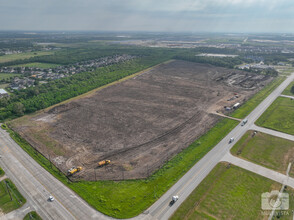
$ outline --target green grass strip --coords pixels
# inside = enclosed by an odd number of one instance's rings
[[[6,179],[0,182],[0,208],[2,212],[7,213],[19,208],[25,204],[26,200],[20,193],[10,179]],[[12,197],[12,201],[11,199]]]
[[[227,119],[223,119],[204,135],[169,161],[165,163],[163,167],[146,179],[142,180],[108,181],[96,181],[98,182],[81,181],[72,183],[67,181],[67,178],[61,173],[44,157],[38,153],[23,139],[19,135],[8,128],[11,136],[18,144],[42,166],[58,179],[82,197],[87,202],[97,210],[107,215],[117,218],[130,218],[136,216],[144,211],[151,205],[161,196],[174,184],[197,162],[237,125],[238,121]]]
[[[271,105],[259,118],[255,123],[256,125],[275,130],[294,135],[294,101],[289,98],[282,97],[278,97]]]
[[[42,220],[42,218],[34,211],[30,212],[22,219],[25,220]]]
[[[293,80],[291,84],[290,82],[290,85],[284,90],[282,94],[292,96],[294,96],[294,93],[291,92],[291,88],[294,86],[294,82]]]

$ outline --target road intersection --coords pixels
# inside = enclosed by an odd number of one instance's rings
[[[25,152],[14,142],[6,131],[0,129],[0,153],[2,157],[0,160],[0,165],[5,171],[7,175],[14,183],[27,200],[25,208],[27,212],[34,210],[38,212],[43,219],[97,219],[101,220],[114,218],[106,216],[90,207],[86,202],[63,184],[56,179]],[[234,164],[247,167],[241,159],[228,155],[233,144],[229,144],[229,140],[232,136],[237,141],[249,130],[257,130],[281,137],[285,137],[290,140],[293,140],[293,136],[255,126],[254,123],[261,115],[294,79],[294,72],[261,103],[248,115],[248,122],[243,126],[238,125],[222,140],[184,175],[176,184],[172,187],[158,200],[142,214],[131,219],[168,219],[180,205],[220,161],[229,160]],[[272,175],[282,178],[277,182],[284,181],[285,175],[270,170]],[[179,199],[173,206],[169,206],[172,195],[178,195]],[[54,202],[47,202],[49,195],[56,197]],[[289,186],[294,187],[294,182],[291,177],[288,181]],[[11,219],[8,215],[0,217],[0,219]],[[265,173],[264,169],[260,168],[260,174]],[[269,173],[268,177],[271,177]]]

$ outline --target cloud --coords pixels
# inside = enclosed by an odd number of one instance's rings
[[[253,31],[287,30],[293,33],[294,14],[293,16],[294,4],[294,0],[180,0],[85,0],[0,0],[0,29],[60,30],[135,30],[158,31],[236,31],[250,30]]]

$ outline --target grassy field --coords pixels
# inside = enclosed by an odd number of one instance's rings
[[[256,125],[283,132],[286,133],[294,135],[294,101],[289,98],[279,97],[273,102],[273,103],[261,116],[256,122]]]
[[[34,211],[33,211],[29,213],[22,219],[25,220],[42,220],[42,218]]]
[[[58,171],[56,167],[52,167],[49,161],[44,157],[35,151],[26,141],[19,137],[19,135],[10,130],[11,137],[42,166],[50,172],[57,178],[77,193],[92,206],[104,214],[117,218],[128,218],[133,217],[141,213],[149,207],[153,203],[164,193],[181,177],[198,161],[210,150],[227,134],[239,123],[237,121],[228,119],[222,119],[219,123],[208,132],[193,143],[187,148],[173,158],[168,162],[159,170],[146,179],[142,180],[110,181],[105,181],[89,182],[83,181],[71,183],[67,179],[63,174]],[[4,124],[1,128],[6,128]]]
[[[294,142],[281,138],[280,138],[259,132],[253,137],[253,131],[248,131],[234,146],[231,150],[232,154],[251,161],[255,163],[280,172],[285,174],[289,163],[293,161],[294,157]],[[294,177],[294,169],[291,169],[290,175]]]
[[[293,94],[291,91],[292,86],[294,86],[294,80],[291,84],[290,82],[290,85],[284,90],[282,94],[292,96],[294,96],[294,92]]]
[[[0,80],[5,79],[7,79],[11,77],[21,76],[21,74],[9,73],[0,73]]]
[[[246,220],[267,219],[268,215],[261,210],[261,194],[265,192],[269,192],[272,190],[280,190],[281,186],[282,185],[271,180],[253,173],[232,165],[228,169],[224,163],[219,163],[182,204],[170,219],[173,220],[180,220],[184,219],[191,220],[198,219],[196,220],[204,219],[208,220],[217,219],[221,219],[225,220],[229,219],[242,220]],[[285,216],[279,219],[292,219],[292,212],[288,211],[289,216]],[[292,211],[294,207],[293,195],[290,205]],[[293,190],[287,189],[289,192],[293,193]]]
[[[33,63],[29,63],[17,65],[11,66],[14,67],[29,67],[42,68],[46,69],[47,68],[54,68],[61,65],[58,64],[44,63],[35,62]]]
[[[17,60],[30,58],[33,57],[37,56],[50,55],[54,53],[53,51],[36,51],[34,52],[29,52],[16,54],[12,54],[1,56],[0,57],[0,63],[3,63]]]
[[[10,85],[8,84],[0,84],[0,88],[4,89]]]
[[[0,208],[2,212],[7,213],[11,211],[21,207],[26,201],[25,199],[19,192],[13,183],[8,179],[6,179],[0,182]],[[11,201],[10,196],[8,190],[9,189],[12,199]]]
[[[233,112],[231,116],[237,118],[243,119],[244,118],[256,107],[273,91],[287,78],[285,77],[280,76],[275,79],[270,83],[266,86],[260,91],[251,98],[248,101],[235,111]]]
[[[0,177],[4,176],[5,174],[4,170],[0,167]]]

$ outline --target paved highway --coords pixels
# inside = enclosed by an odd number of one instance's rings
[[[234,137],[236,142],[244,135],[246,131],[252,129],[254,123],[272,103],[294,79],[294,73],[293,73],[277,88],[261,103],[248,115],[248,122],[243,126],[237,126],[221,141],[207,154],[195,165],[166,193],[156,202],[148,209],[148,215],[152,216],[152,219],[168,219],[173,213],[180,205],[201,182],[210,172],[215,166],[216,164],[220,162],[233,145],[228,143],[230,138]],[[173,195],[178,195],[179,199],[174,205],[170,207],[169,204]]]
[[[36,162],[27,154],[12,140],[7,132],[1,129],[0,130],[0,152],[1,156],[0,161],[0,166],[5,170],[6,174],[15,184],[24,197],[27,199],[29,210],[36,210],[43,219],[53,219],[57,220],[68,219],[102,219],[110,219],[92,208],[73,192],[56,179]],[[48,201],[49,195],[53,195],[56,201],[50,202]],[[1,217],[1,219],[9,219],[9,215]]]
[[[40,214],[43,219],[97,219],[101,220],[108,219],[113,219],[98,212],[92,208],[73,192],[55,178],[38,164],[17,145],[9,136],[6,132],[0,129],[0,153],[2,156],[0,160],[0,165],[5,170],[7,174],[26,198],[28,202],[28,207],[27,211],[31,210],[35,210]],[[132,219],[168,219],[176,209],[200,183],[210,172],[219,161],[223,158],[233,145],[228,143],[229,139],[233,136],[237,142],[247,130],[252,128],[255,121],[270,105],[282,92],[294,78],[294,74],[292,74],[256,108],[248,117],[248,123],[243,126],[237,126],[204,157],[155,203],[145,212]],[[169,205],[172,195],[179,195],[179,199],[171,208]],[[47,202],[49,195],[56,197],[54,202]],[[2,219],[6,219],[4,216]]]

